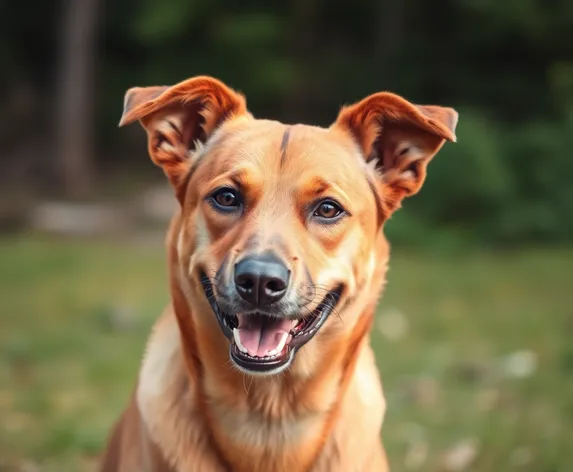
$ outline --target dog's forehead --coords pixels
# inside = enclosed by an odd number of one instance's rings
[[[299,170],[301,165],[308,169],[315,167],[320,168],[322,172],[337,171],[341,170],[355,172],[360,169],[359,165],[362,160],[357,147],[349,135],[343,135],[332,130],[308,125],[295,125],[288,128],[283,139],[282,150],[284,168],[292,167]]]
[[[264,172],[279,168],[282,176],[294,171],[298,174],[315,170],[326,173],[325,178],[330,173],[348,172],[352,173],[363,172],[362,160],[358,147],[351,137],[326,128],[303,124],[285,124],[278,121],[250,119],[252,120],[233,120],[219,129],[209,147],[217,154],[219,163],[228,168],[238,164],[242,161],[258,167]]]

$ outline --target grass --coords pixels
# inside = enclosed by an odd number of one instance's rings
[[[509,254],[474,253],[452,256],[395,252],[392,259],[388,288],[381,302],[377,324],[372,336],[388,401],[388,412],[382,433],[394,470],[447,471],[466,451],[465,471],[498,471],[565,472],[571,470],[573,417],[573,249],[531,250]],[[0,238],[0,298],[3,304],[0,319],[0,471],[92,471],[108,431],[132,390],[144,343],[151,324],[167,301],[166,269],[163,248],[123,244],[66,242],[28,237],[18,239]]]

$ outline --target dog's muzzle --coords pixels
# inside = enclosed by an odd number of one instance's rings
[[[298,350],[315,336],[336,307],[344,288],[341,284],[327,294],[311,313],[297,317],[273,316],[259,312],[255,308],[267,306],[270,300],[276,301],[283,296],[287,288],[289,272],[266,262],[261,264],[251,263],[241,267],[241,262],[236,266],[235,279],[236,288],[242,298],[247,297],[254,307],[253,311],[246,313],[227,313],[222,310],[217,302],[212,283],[205,273],[201,273],[201,282],[206,296],[224,334],[230,340],[230,357],[237,366],[246,371],[253,373],[265,373],[270,374],[280,372],[289,366]],[[245,290],[245,296],[240,292],[239,285]]]

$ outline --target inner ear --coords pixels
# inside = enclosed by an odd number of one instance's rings
[[[413,126],[394,123],[387,121],[378,126],[378,132],[370,146],[370,151],[366,162],[373,162],[380,174],[383,174],[391,169],[399,168],[402,172],[411,172],[414,176],[419,177],[420,173],[420,161],[435,149],[439,145],[442,140]]]
[[[425,180],[428,163],[444,143],[444,139],[409,123],[401,123],[390,120],[385,120],[376,127],[378,131],[370,146],[370,150],[368,159],[380,177],[379,183],[384,187],[382,191],[383,199],[382,204],[388,216],[400,207],[403,198],[417,193]]]
[[[173,131],[178,136],[181,141],[189,150],[193,150],[198,142],[204,143],[206,140],[206,136],[202,126],[205,120],[198,114],[195,116],[189,114],[184,122],[180,125],[176,124],[175,120],[167,118],[166,122],[172,132]],[[166,136],[159,130],[158,132],[161,138],[166,140]]]
[[[201,109],[203,105],[200,103],[193,104],[173,106],[168,109],[157,112],[157,115],[152,115],[142,119],[142,124],[147,131],[151,134],[151,147],[150,151],[155,152],[161,149],[167,152],[176,152],[179,148],[186,156],[190,152],[194,151],[199,143],[205,143],[207,139],[207,135],[204,129],[205,119],[201,114]]]

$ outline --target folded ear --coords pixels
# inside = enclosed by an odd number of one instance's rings
[[[148,136],[148,151],[154,163],[162,168],[180,197],[180,187],[191,166],[191,154],[198,144],[206,142],[217,127],[226,119],[243,114],[248,114],[245,98],[216,79],[204,75],[183,81],[175,86],[132,87],[125,94],[123,115],[118,126],[123,126],[138,120],[146,131]]]
[[[454,109],[445,107],[415,105],[392,93],[381,92],[370,96],[353,105],[343,108],[333,126],[351,134],[357,142],[366,161],[371,163],[376,169],[381,187],[380,191],[385,211],[388,215],[400,207],[403,198],[413,195],[419,191],[425,179],[427,165],[432,158],[441,148],[446,140],[456,142],[455,131],[459,115]]]

